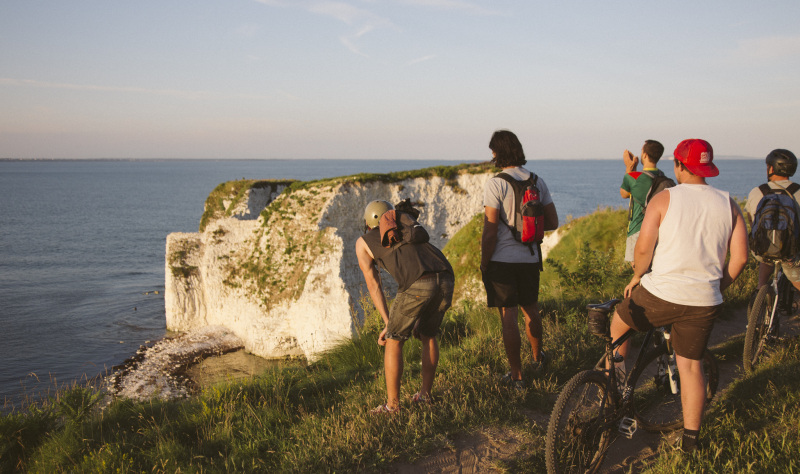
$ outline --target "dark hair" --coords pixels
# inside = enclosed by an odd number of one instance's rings
[[[646,140],[642,148],[643,152],[647,154],[650,159],[653,163],[657,163],[662,156],[664,151],[664,146],[660,142],[653,140]]]
[[[503,168],[511,166],[520,166],[525,165],[526,161],[522,146],[515,134],[507,130],[497,130],[492,136],[488,147],[497,155],[491,160],[497,168]]]
[[[696,176],[696,174],[689,169],[683,162],[676,158],[673,159],[674,163],[680,167],[683,171],[685,171],[694,176]]]

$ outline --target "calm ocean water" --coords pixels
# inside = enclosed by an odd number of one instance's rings
[[[390,172],[456,163],[443,161],[275,160],[167,160],[163,161],[0,161],[0,335],[0,400],[17,401],[21,397],[53,386],[53,378],[59,384],[104,373],[133,354],[140,345],[165,335],[165,321],[163,291],[165,239],[169,232],[196,232],[206,197],[218,183],[235,179],[268,179],[289,178],[305,180],[367,172]],[[531,161],[527,166],[545,179],[553,195],[562,223],[568,215],[579,217],[600,207],[625,205],[618,192],[623,170],[620,162],[600,160],[562,161]],[[717,160],[722,174],[709,182],[740,197],[765,179],[763,160]],[[663,167],[671,175],[671,163]]]

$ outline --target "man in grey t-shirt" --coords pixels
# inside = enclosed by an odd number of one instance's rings
[[[794,183],[788,179],[795,174],[797,167],[797,158],[791,151],[784,149],[775,149],[767,155],[765,162],[767,170],[768,186],[773,189],[787,189]],[[793,261],[784,261],[774,262],[781,265],[784,274],[794,287],[800,290],[800,263]],[[745,209],[748,220],[752,224],[758,204],[764,195],[758,185],[749,193]],[[754,255],[759,264],[758,275],[758,288],[768,283],[774,270],[774,264],[766,262],[758,255]],[[796,201],[800,204],[800,189],[792,195]]]
[[[537,249],[516,241],[508,225],[513,222],[515,198],[512,185],[500,178],[494,177],[487,181],[484,188],[484,205],[485,215],[481,246],[481,270],[483,282],[486,289],[488,306],[498,308],[502,323],[503,340],[511,371],[504,377],[505,381],[519,388],[523,387],[520,351],[521,347],[517,307],[521,306],[525,321],[525,327],[535,365],[541,366],[545,356],[542,350],[542,327],[538,309],[539,273],[540,256]],[[526,180],[531,176],[531,172],[522,167],[526,161],[522,147],[517,137],[511,131],[502,130],[494,132],[489,145],[493,155],[492,162],[505,173],[517,180]],[[558,226],[557,212],[546,184],[540,177],[536,182],[540,192],[540,199],[544,207],[544,230],[555,230]]]

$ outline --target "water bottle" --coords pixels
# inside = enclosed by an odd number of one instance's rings
[[[669,375],[670,389],[673,394],[678,394],[678,372],[674,350],[672,350],[670,342],[671,334],[665,331],[664,333],[664,337],[667,343],[667,346],[670,351],[669,353],[667,366]]]

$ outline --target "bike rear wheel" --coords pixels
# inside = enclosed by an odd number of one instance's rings
[[[770,285],[765,285],[761,287],[749,312],[743,352],[743,367],[746,373],[752,372],[763,352],[769,332],[769,321],[775,297],[773,289]]]
[[[546,445],[546,464],[548,473],[592,473],[598,470],[603,460],[611,438],[612,424],[608,419],[614,408],[607,392],[608,377],[601,372],[589,370],[575,375],[566,385],[559,395],[551,415],[548,427]]]
[[[635,417],[642,428],[648,431],[659,432],[669,431],[683,427],[683,415],[680,391],[680,373],[677,382],[677,393],[672,393],[667,365],[669,356],[665,344],[661,344],[647,354],[630,378],[633,387],[632,404]],[[703,355],[703,366],[706,382],[706,403],[711,402],[716,392],[718,384],[718,368],[715,357],[707,349]]]

